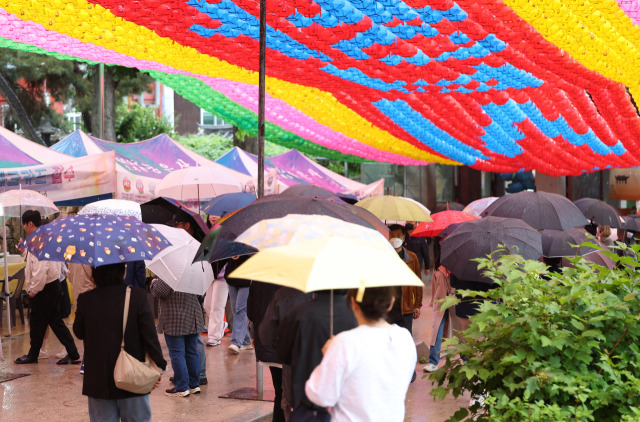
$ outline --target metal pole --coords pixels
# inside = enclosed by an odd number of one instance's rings
[[[264,147],[265,125],[265,69],[266,47],[266,0],[260,0],[260,21],[259,44],[260,48],[259,53],[259,92],[258,129],[258,186],[257,195],[259,199],[264,196]]]
[[[105,138],[105,129],[104,125],[105,119],[105,109],[104,100],[105,96],[104,81],[104,64],[100,63],[99,67],[100,79],[100,88],[101,102],[100,100],[101,108],[101,128],[100,130],[101,134],[100,138],[103,139]]]
[[[4,277],[5,281],[4,288],[6,300],[7,312],[6,310],[7,316],[8,336],[11,336],[12,332],[11,327],[11,318],[10,295],[9,285],[8,264],[7,256],[8,252],[7,243],[6,222],[6,218],[3,212],[2,218],[3,232],[3,247],[4,273]]]

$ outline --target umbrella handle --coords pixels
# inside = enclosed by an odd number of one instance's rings
[[[174,279],[174,280],[178,281],[178,279],[177,278],[166,264],[164,260],[161,259],[160,261],[165,268]]]
[[[334,333],[334,293],[333,289],[331,289],[330,294],[330,337],[333,337]]]

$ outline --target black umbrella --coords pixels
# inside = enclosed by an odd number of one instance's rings
[[[180,202],[170,198],[160,197],[140,205],[142,213],[142,221],[148,224],[167,224],[179,213],[185,213],[188,217],[194,230],[194,238],[199,241],[202,242],[209,230],[200,215],[190,210]]]
[[[222,259],[234,256],[220,251],[218,245],[228,241],[233,241],[243,232],[256,223],[265,219],[280,218],[290,214],[316,215],[324,215],[333,217],[341,220],[377,230],[388,238],[388,228],[376,217],[359,207],[310,197],[290,197],[279,195],[280,199],[259,200],[235,213],[220,223],[221,227],[220,233],[215,235],[217,239],[211,240],[214,234],[210,233],[202,243],[211,242],[211,256]]]
[[[249,255],[257,253],[258,249],[248,245],[241,243],[228,240],[219,240],[218,237],[222,229],[218,227],[218,229],[209,233],[202,242],[200,247],[197,252],[193,262],[201,261],[205,260],[212,263],[218,262],[231,257]],[[217,272],[215,265],[214,267],[214,272]]]
[[[635,218],[631,218],[631,216],[624,216],[626,217],[621,217],[619,218],[620,224],[620,228],[627,231],[636,232],[640,231],[640,222],[639,220]]]
[[[542,242],[543,256],[550,258],[573,256],[582,256],[597,250],[594,247],[584,246],[578,248],[572,245],[579,245],[589,240],[587,232],[583,229],[576,228],[572,228],[563,231],[547,229],[540,231],[542,238]],[[595,243],[595,238],[591,240]]]
[[[523,191],[518,193],[508,195],[501,197],[491,204],[485,211],[481,213],[481,217],[490,216],[521,219],[532,227],[539,230],[543,229],[564,230],[571,228],[584,226],[589,223],[578,208],[568,199],[560,195],[546,192],[537,192]]]
[[[620,228],[621,224],[618,211],[610,205],[603,201],[593,198],[582,198],[575,201],[575,204],[578,208],[589,221],[595,224],[604,226],[607,225],[613,228]]]
[[[281,191],[281,195],[286,196],[295,196],[318,197],[336,197],[335,193],[323,188],[317,186],[311,185],[298,184],[289,187],[282,192]]]
[[[471,260],[478,258],[483,258],[499,249],[501,245],[505,245],[509,253],[518,254],[527,259],[539,259],[542,255],[541,235],[522,220],[496,217],[487,217],[482,219],[461,224],[441,242],[441,263],[459,279],[491,283],[490,279],[486,278],[477,268],[477,262]]]

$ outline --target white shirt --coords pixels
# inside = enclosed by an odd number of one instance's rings
[[[26,259],[25,278],[25,289],[27,292],[36,294],[43,290],[46,284],[60,279],[62,262],[46,261],[39,261],[32,253],[27,253]]]
[[[306,384],[305,391],[309,399],[318,406],[331,407],[332,422],[351,421],[403,422],[405,413],[405,398],[417,361],[417,356],[415,344],[408,330],[394,325],[388,328],[378,328],[362,325],[354,329],[340,333],[335,337],[319,365],[315,368]]]

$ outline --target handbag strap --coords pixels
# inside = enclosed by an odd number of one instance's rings
[[[124,336],[126,328],[128,316],[129,307],[131,290],[131,286],[127,286],[126,291],[124,308],[123,323],[123,336],[121,346],[121,348],[124,348]]]

